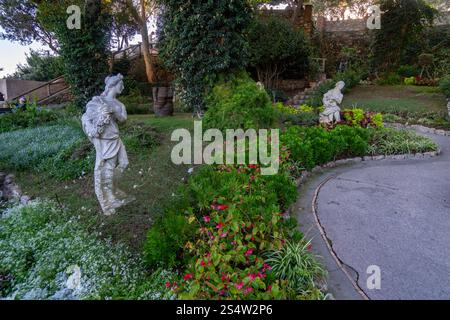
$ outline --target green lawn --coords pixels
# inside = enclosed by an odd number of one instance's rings
[[[385,86],[372,85],[368,86],[358,86],[352,89],[349,94],[344,95],[343,107],[355,107],[362,108],[369,111],[375,111],[384,113],[401,114],[423,114],[431,112],[438,114],[444,114],[447,112],[446,107],[446,101],[444,96],[437,87],[405,86],[407,85]]]
[[[189,166],[178,166],[173,164],[170,159],[171,147],[177,142],[170,142],[170,136],[172,131],[177,128],[193,129],[193,119],[190,114],[177,114],[173,117],[163,118],[156,118],[152,115],[134,115],[129,117],[129,122],[144,122],[156,128],[161,134],[162,140],[160,145],[151,149],[134,152],[128,151],[130,165],[123,177],[121,188],[129,194],[135,197],[137,200],[120,209],[117,214],[111,217],[106,217],[102,215],[94,192],[93,177],[92,173],[78,179],[66,181],[60,181],[43,173],[38,174],[28,171],[16,172],[17,182],[25,193],[33,197],[52,199],[70,210],[66,210],[74,215],[80,216],[84,224],[93,230],[100,231],[106,237],[125,242],[136,250],[140,250],[143,239],[150,226],[155,215],[160,214],[164,203],[171,200],[172,194],[188,175],[187,171]]]

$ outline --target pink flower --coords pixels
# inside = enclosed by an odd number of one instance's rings
[[[264,262],[263,271],[263,272],[267,270],[272,270],[271,266],[265,263]]]
[[[254,274],[249,274],[249,279],[252,281],[256,279],[258,277]]]
[[[228,233],[223,233],[219,236],[222,238],[223,238],[227,237]]]
[[[252,292],[253,290],[254,289],[250,287],[246,287],[248,288],[244,289],[244,294],[246,294],[246,295]]]
[[[247,255],[252,255],[254,250],[255,249],[251,248],[247,250],[245,254],[245,255],[249,256]]]
[[[210,221],[210,217],[208,216],[204,216],[203,219],[205,223],[209,223]]]
[[[244,284],[243,282],[239,282],[241,283],[236,283],[235,285],[236,289],[241,290],[243,288]]]
[[[265,278],[266,276],[266,274],[259,272],[258,271],[257,277],[261,278]]]
[[[220,229],[225,226],[221,221],[219,224],[217,224],[216,228],[219,229]]]
[[[187,281],[193,278],[193,275],[190,273],[189,273],[184,276],[184,280]]]

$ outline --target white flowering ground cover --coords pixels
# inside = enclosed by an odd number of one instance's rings
[[[173,298],[164,283],[173,281],[176,277],[175,273],[162,270],[158,270],[150,274],[145,270],[140,259],[133,256],[126,246],[99,239],[99,235],[85,230],[76,217],[72,217],[54,203],[49,201],[36,200],[27,205],[19,205],[3,211],[0,217],[0,299],[168,299]]]
[[[2,152],[0,154],[0,163],[4,166],[19,169],[38,166],[42,160],[57,154],[61,150],[69,148],[83,140],[84,136],[82,131],[73,126],[67,125],[52,125],[9,132],[0,134],[0,144]]]

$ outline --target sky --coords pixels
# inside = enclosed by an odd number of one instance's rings
[[[6,40],[0,40],[0,68],[3,68],[4,70],[0,72],[0,79],[7,75],[15,72],[17,64],[21,63],[21,64],[25,63],[26,58],[25,54],[29,52],[30,48],[35,50],[40,49],[46,49],[41,45],[37,43],[33,44],[30,46],[23,46],[17,43],[10,42]]]

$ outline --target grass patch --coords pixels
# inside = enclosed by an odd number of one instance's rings
[[[90,169],[84,174],[68,180],[62,180],[48,172],[37,172],[32,170],[22,171],[14,171],[18,183],[24,192],[30,196],[51,199],[62,204],[75,216],[80,216],[82,222],[90,231],[98,231],[115,242],[123,241],[127,244],[136,252],[140,252],[145,235],[156,217],[162,214],[162,209],[165,203],[172,201],[172,195],[179,185],[183,183],[188,175],[187,171],[190,166],[182,166],[174,165],[170,159],[170,155],[173,145],[178,142],[170,142],[170,133],[177,128],[186,128],[190,130],[193,128],[193,120],[191,116],[186,114],[179,114],[173,117],[157,118],[152,115],[137,115],[129,117],[128,125],[122,129],[124,134],[127,127],[134,127],[138,126],[148,128],[147,135],[149,131],[157,133],[158,144],[154,143],[154,134],[144,137],[139,130],[131,132],[127,137],[123,137],[126,144],[130,165],[119,184],[121,188],[137,200],[124,207],[119,209],[117,214],[111,217],[103,216],[94,192],[94,180],[92,172],[94,157],[90,161]],[[150,144],[139,147],[132,147],[132,145],[138,146],[139,140]]]
[[[399,85],[391,86],[382,86],[372,85],[370,86],[359,86],[355,88],[348,94],[344,96],[343,106],[348,107],[355,107],[362,108],[368,111],[372,111],[407,116],[425,116],[427,113],[446,114],[446,104],[444,96],[440,93],[438,87],[426,87]]]

